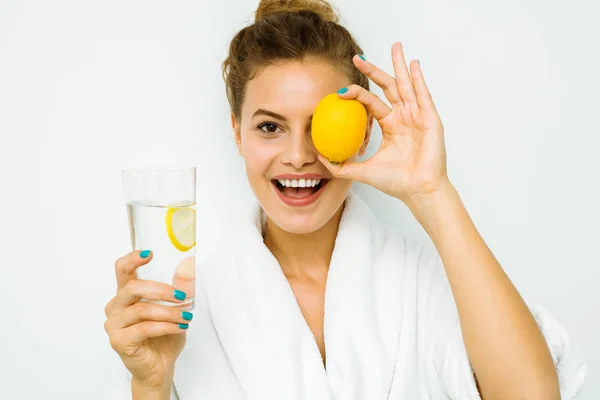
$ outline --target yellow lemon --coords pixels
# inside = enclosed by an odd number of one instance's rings
[[[165,219],[168,236],[172,244],[180,251],[185,252],[194,247],[196,243],[195,233],[196,223],[196,212],[193,208],[189,207],[169,207]]]
[[[311,130],[313,142],[318,152],[330,161],[338,163],[351,158],[362,146],[365,136],[367,124],[367,113],[365,107],[358,101],[353,99],[349,100],[340,98],[335,92],[324,97],[318,104],[313,114]]]

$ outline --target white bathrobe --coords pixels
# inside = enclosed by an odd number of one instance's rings
[[[176,364],[174,399],[243,400],[381,400],[444,399],[463,400],[480,398],[463,341],[456,307],[443,266],[434,246],[411,244],[393,227],[377,221],[367,205],[356,194],[350,193],[342,216],[328,275],[325,297],[324,332],[326,368],[323,363],[316,341],[304,319],[293,292],[278,263],[263,242],[264,213],[257,204],[252,214],[227,234],[227,240],[197,267],[197,301],[185,348]],[[583,383],[587,370],[580,351],[574,351],[563,328],[542,308],[529,305],[549,345],[558,373],[563,400],[575,398]],[[124,398],[132,398],[126,383],[123,390]]]

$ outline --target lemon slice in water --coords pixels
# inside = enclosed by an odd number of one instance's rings
[[[171,243],[180,251],[185,252],[194,247],[196,243],[195,238],[195,230],[196,226],[195,222],[196,218],[196,213],[194,209],[190,207],[169,207],[165,218],[167,231]]]

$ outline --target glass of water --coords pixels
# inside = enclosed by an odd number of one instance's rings
[[[143,299],[141,300],[171,306],[177,306],[190,311],[194,307],[195,277],[196,215],[196,167],[154,167],[123,170],[122,177],[133,250],[151,250],[154,256],[149,263],[138,268],[136,272],[138,279],[157,281],[167,283],[186,294],[185,300],[181,303],[158,301]]]

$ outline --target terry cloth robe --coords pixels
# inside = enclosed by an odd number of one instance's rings
[[[480,398],[462,337],[456,306],[442,262],[433,244],[410,243],[392,226],[379,222],[364,201],[351,191],[341,219],[326,283],[324,317],[325,367],[314,337],[305,321],[292,290],[277,261],[263,242],[264,212],[257,203],[249,217],[242,220],[225,235],[226,240],[196,267],[196,304],[185,347],[177,362],[172,399],[191,400],[379,400],[445,399],[463,400]],[[528,304],[548,344],[558,372],[562,400],[573,399],[579,392],[587,372],[581,353],[573,348],[565,331],[558,322],[541,307]],[[130,387],[124,379],[123,398],[131,398]]]

